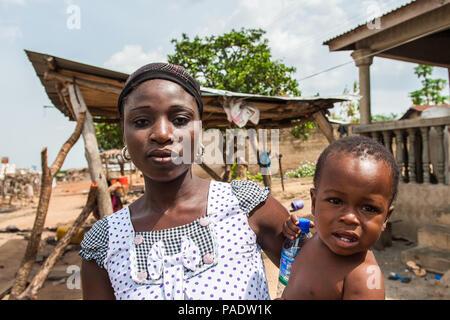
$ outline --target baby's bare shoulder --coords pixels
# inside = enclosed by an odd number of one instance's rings
[[[361,299],[375,299],[377,300],[385,298],[385,290],[382,272],[372,252],[369,250],[366,255],[364,261],[351,270],[345,278],[344,283],[344,290],[343,299],[348,299],[352,300]]]

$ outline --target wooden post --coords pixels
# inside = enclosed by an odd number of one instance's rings
[[[283,174],[281,162],[282,154],[279,154],[279,163],[280,175],[282,188],[283,192],[285,191],[283,178],[284,174]]]
[[[93,210],[96,204],[97,182],[92,182],[86,203],[86,204],[82,211],[63,237],[59,241],[55,248],[45,261],[40,270],[34,277],[29,286],[25,290],[25,291],[16,298],[19,300],[27,300],[32,299],[36,300],[38,291],[41,289],[48,275],[56,263],[63,254],[65,249],[68,245],[72,238],[84,223],[89,216],[89,215]]]
[[[327,139],[330,144],[334,141],[335,141],[333,133],[333,129],[327,118],[325,116],[322,111],[320,111],[313,114],[313,117],[317,123],[322,133],[324,134]]]
[[[226,130],[222,135],[225,142],[225,152],[223,152],[223,158],[225,165],[225,170],[221,178],[221,181],[226,182],[231,182],[232,178],[232,164],[234,161],[234,136],[232,135],[228,135]],[[232,152],[233,154],[233,158],[229,158],[229,157]],[[233,139],[233,141],[230,140]],[[231,129],[231,124],[230,127]]]
[[[259,137],[257,155],[258,159],[258,163],[260,168],[261,174],[262,172],[264,186],[269,188],[270,191],[271,189],[271,176],[270,171],[268,167],[266,167],[266,163],[262,163],[261,158],[262,152],[269,152],[266,156],[270,157],[270,153],[268,150],[268,146],[267,137],[263,133],[262,136],[260,131],[258,135]],[[265,130],[267,129],[263,129],[261,130]],[[265,159],[268,160],[270,159]]]
[[[92,117],[87,108],[80,89],[76,84],[70,84],[68,88],[70,100],[75,113],[77,115],[81,112],[86,112],[86,120],[84,124],[82,133],[85,146],[85,155],[88,163],[91,179],[93,181],[98,183],[98,196],[97,201],[100,218],[101,218],[114,212],[113,211],[110,194],[108,190],[106,178],[104,174],[97,141]]]
[[[14,300],[24,291],[30,273],[38,252],[42,233],[45,223],[52,191],[52,181],[60,169],[68,153],[79,138],[81,134],[82,128],[85,121],[85,114],[83,111],[78,118],[76,127],[74,132],[61,148],[56,158],[51,167],[48,167],[47,154],[47,148],[44,148],[41,153],[41,159],[42,171],[40,195],[33,228],[27,246],[24,257],[22,261],[19,269],[16,275],[9,299]]]
[[[104,159],[105,161],[105,165],[106,177],[108,180],[109,176],[109,167],[108,169],[109,163],[109,159],[110,158],[106,157]]]

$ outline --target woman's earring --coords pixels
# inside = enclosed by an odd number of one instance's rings
[[[131,158],[128,151],[127,146],[123,146],[125,147],[122,150],[122,155],[123,159],[127,160],[128,161],[132,160],[131,159]]]

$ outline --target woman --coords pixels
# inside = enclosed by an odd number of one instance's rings
[[[283,224],[289,217],[287,210],[264,189],[249,181],[235,181],[228,183],[204,180],[192,174],[192,164],[172,162],[171,155],[183,156],[183,141],[194,141],[196,137],[195,122],[201,121],[203,107],[199,85],[182,67],[164,63],[153,63],[139,69],[129,77],[121,94],[118,103],[125,146],[130,158],[143,174],[145,182],[145,194],[129,206],[98,221],[85,236],[80,253],[82,260],[83,299],[270,299],[261,252],[261,247],[275,264],[279,266]],[[192,148],[192,158],[197,151]]]

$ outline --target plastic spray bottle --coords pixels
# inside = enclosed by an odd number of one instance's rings
[[[311,226],[311,222],[307,219],[303,218],[299,218],[298,226],[301,230],[300,234],[297,238],[293,240],[287,239],[284,240],[281,254],[280,267],[280,271],[278,280],[277,293],[277,298],[281,297],[282,294],[288,282],[289,277],[291,272],[292,265],[296,256],[299,252],[306,241],[308,239],[311,237],[309,231]],[[300,199],[291,203],[293,210],[290,211],[295,211],[303,207],[303,203]]]

